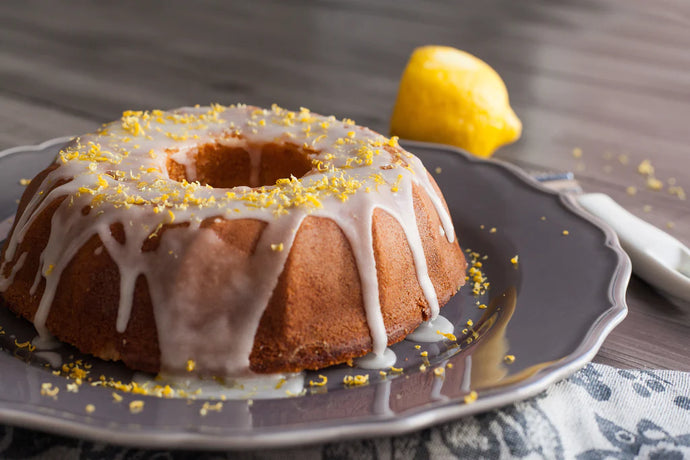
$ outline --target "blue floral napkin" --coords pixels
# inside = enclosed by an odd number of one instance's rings
[[[0,459],[52,458],[183,459],[218,459],[229,458],[252,459],[339,459],[478,458],[616,459],[647,458],[670,459],[690,459],[690,372],[621,370],[602,365],[589,364],[570,378],[553,385],[536,397],[476,416],[467,417],[417,432],[393,437],[346,441],[288,449],[245,452],[204,452],[140,450],[62,437],[0,425]]]

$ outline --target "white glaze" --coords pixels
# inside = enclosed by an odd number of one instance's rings
[[[468,393],[471,391],[472,371],[472,355],[468,355],[465,359],[464,367],[464,371],[461,384],[460,389]]]
[[[97,234],[121,273],[120,299],[116,327],[119,332],[127,331],[137,277],[145,276],[153,304],[163,370],[181,371],[189,358],[195,360],[198,370],[230,375],[246,374],[254,335],[288,255],[297,230],[306,216],[328,217],[338,224],[350,242],[360,275],[366,315],[376,355],[383,355],[388,341],[380,306],[371,227],[374,209],[381,208],[401,223],[414,259],[416,274],[434,319],[438,314],[438,301],[426,267],[426,261],[415,220],[412,193],[415,183],[432,199],[448,242],[455,240],[452,222],[420,161],[393,142],[365,128],[305,111],[265,110],[245,106],[182,108],[172,112],[125,113],[122,120],[105,125],[101,131],[74,140],[55,161],[60,166],[46,176],[38,193],[31,198],[10,237],[0,271],[0,292],[8,287],[23,261],[14,254],[34,220],[55,198],[66,197],[54,213],[47,246],[40,256],[40,266],[30,293],[35,294],[42,278],[46,284],[33,322],[41,335],[49,333],[44,326],[63,270],[88,239]],[[261,150],[255,147],[269,142],[308,146],[307,156],[320,165],[300,179],[257,188],[243,187],[224,189],[170,180],[165,163],[168,157],[183,165],[190,180],[196,178],[195,156],[200,146],[216,143],[243,147],[249,154],[251,166],[250,185],[258,185]],[[210,229],[200,229],[201,222],[213,216],[227,220],[252,218],[268,222],[249,260],[239,260]],[[188,226],[167,229],[156,251],[142,252],[140,247],[161,225],[187,221]],[[208,293],[205,280],[195,273],[199,265],[225,275],[225,281]],[[211,307],[220,313],[212,321],[196,322],[197,310]],[[110,225],[122,222],[126,241],[122,245],[111,236]],[[198,260],[197,253],[219,253],[219,259]],[[283,242],[283,252],[270,249],[274,242]],[[311,195],[315,200],[299,202],[293,198]],[[397,161],[385,148],[393,149],[402,161]],[[86,216],[80,211],[87,206],[92,210]]]
[[[394,351],[390,348],[386,348],[383,353],[379,354],[373,353],[373,352],[361,357],[355,359],[353,364],[357,367],[368,370],[389,368],[395,365],[397,357]]]
[[[43,335],[38,335],[33,338],[31,342],[33,346],[35,346],[37,350],[45,351],[43,350],[53,350],[58,348],[62,345],[56,338],[49,334]]]
[[[0,241],[3,241],[7,236],[9,234],[13,224],[14,220],[14,216],[5,219],[1,221],[0,222]]]
[[[428,321],[424,322],[414,331],[407,336],[406,340],[418,342],[429,343],[441,341],[445,338],[442,334],[454,333],[454,327],[452,323],[444,317],[439,314],[437,317]]]
[[[250,162],[250,168],[249,187],[256,187],[260,185],[259,174],[260,176],[260,166],[261,162],[262,152],[260,148],[250,146],[246,146],[246,150],[249,156]]]
[[[395,414],[390,407],[391,380],[383,380],[385,381],[378,382],[375,388],[374,403],[373,412],[378,415],[390,416]]]
[[[33,356],[37,358],[45,360],[52,368],[56,369],[60,369],[63,365],[63,361],[61,356],[58,352],[44,351],[38,351],[40,352],[35,352]]]
[[[11,268],[9,276],[6,278],[0,277],[0,291],[6,290],[9,285],[14,278],[17,272],[22,268],[24,263],[26,259],[27,253],[25,252],[20,255],[20,256],[12,268]]]
[[[149,389],[159,386],[169,385],[173,391],[172,397],[188,398],[192,397],[202,399],[228,400],[247,399],[270,399],[283,398],[301,395],[304,390],[304,373],[266,374],[262,375],[256,374],[246,377],[237,377],[230,379],[219,379],[190,377],[160,374],[152,379],[150,374],[135,373],[132,380],[140,386]]]
[[[436,376],[433,381],[431,390],[430,395],[431,400],[436,401],[444,401],[449,399],[447,396],[442,394],[442,391],[445,380],[445,374],[442,374],[442,376]],[[438,364],[433,367],[437,368],[441,368],[445,370],[445,367],[449,360],[445,360]]]

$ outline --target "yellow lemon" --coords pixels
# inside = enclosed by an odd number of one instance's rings
[[[484,62],[471,54],[454,48],[441,46],[424,46],[414,51],[401,78],[398,94],[391,121],[391,134],[402,138],[455,145],[479,156],[490,156],[498,146],[515,141],[520,137],[522,125],[510,106],[506,86],[497,72]]]

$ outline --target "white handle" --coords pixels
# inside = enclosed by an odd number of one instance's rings
[[[674,297],[680,298],[690,302],[690,250],[678,240],[665,232],[628,212],[607,195],[597,193],[580,195],[577,199],[581,206],[610,225],[618,235],[621,245],[631,258],[633,269],[636,273],[647,281]]]

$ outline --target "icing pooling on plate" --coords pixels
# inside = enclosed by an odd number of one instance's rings
[[[304,373],[257,374],[229,379],[214,379],[174,375],[159,374],[153,380],[150,375],[136,372],[131,380],[144,389],[153,388],[157,386],[169,386],[172,390],[170,397],[187,398],[191,395],[199,398],[215,400],[252,399],[268,399],[292,397],[303,394],[305,387],[305,377]]]
[[[163,369],[172,371],[184,369],[187,359],[195,359],[197,369],[236,375],[246,372],[255,332],[288,256],[293,240],[305,216],[327,217],[336,222],[350,242],[360,276],[366,314],[375,354],[382,354],[388,342],[380,307],[371,227],[374,209],[380,208],[395,218],[404,230],[414,259],[417,276],[434,319],[438,314],[438,302],[428,274],[423,249],[414,218],[413,184],[422,188],[434,204],[449,242],[455,238],[451,220],[419,160],[399,147],[396,142],[348,121],[316,115],[305,109],[294,113],[275,106],[270,110],[244,106],[183,108],[174,111],[125,112],[121,120],[105,125],[98,132],[77,138],[57,156],[56,168],[47,175],[17,221],[0,268],[0,291],[8,287],[24,254],[15,254],[34,219],[57,198],[62,200],[53,215],[48,243],[41,256],[33,292],[45,278],[45,287],[33,322],[41,334],[46,334],[45,323],[63,270],[88,239],[97,234],[120,271],[120,300],[116,328],[121,333],[128,327],[136,278],[145,276],[154,309]],[[284,178],[271,185],[255,187],[214,188],[196,183],[196,153],[205,145],[239,146],[248,152],[252,167],[249,183],[257,186],[262,144],[299,146],[314,168],[301,178]],[[213,220],[256,219],[267,223],[251,257],[239,258],[204,224]],[[220,264],[229,281],[218,291],[206,292],[204,281],[190,271],[199,264]],[[214,304],[224,317],[191,326],[196,309]],[[169,157],[184,167],[188,180],[172,181],[166,167]],[[156,250],[142,252],[142,244],[164,231]],[[197,248],[220,255],[219,260],[196,260]],[[111,225],[121,223],[125,236],[123,244],[111,235]]]
[[[364,356],[354,359],[354,365],[359,368],[368,370],[389,368],[395,365],[397,360],[397,357],[394,351],[390,348],[386,348],[383,353],[379,354],[374,353],[370,353]]]
[[[416,329],[406,337],[406,340],[427,343],[437,342],[442,340],[445,337],[441,334],[452,334],[454,331],[454,325],[447,319],[443,316],[439,315],[436,317],[423,323]]]

